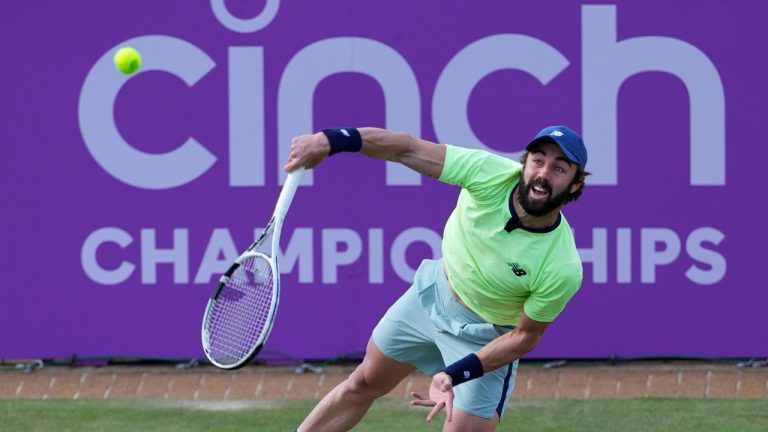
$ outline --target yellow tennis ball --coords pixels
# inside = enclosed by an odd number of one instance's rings
[[[122,47],[115,53],[114,60],[115,65],[118,70],[126,74],[132,74],[140,69],[142,61],[140,53],[134,47]]]

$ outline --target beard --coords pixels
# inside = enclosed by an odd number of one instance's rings
[[[552,188],[548,181],[539,177],[535,178],[528,184],[521,176],[520,183],[520,203],[525,212],[532,216],[540,217],[548,214],[556,210],[564,204],[571,195],[568,189],[557,195],[552,196]],[[548,198],[543,201],[531,201],[530,196],[531,189],[535,186],[546,190],[548,194]]]

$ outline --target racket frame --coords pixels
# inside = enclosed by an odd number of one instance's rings
[[[218,286],[208,301],[203,319],[201,333],[202,343],[206,357],[215,366],[222,369],[236,369],[250,363],[262,349],[271,332],[279,305],[280,293],[280,282],[279,263],[277,257],[279,251],[280,237],[284,220],[304,171],[304,167],[289,174],[279,196],[273,215],[260,236],[243,252],[220,278]],[[247,355],[232,364],[222,364],[209,354],[207,324],[216,301],[234,273],[246,260],[253,257],[260,257],[265,259],[271,267],[273,282],[273,293],[267,321],[261,335]],[[263,244],[270,235],[272,236],[269,255],[261,251]]]

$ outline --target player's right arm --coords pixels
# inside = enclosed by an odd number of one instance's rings
[[[371,158],[401,163],[423,175],[438,178],[442,172],[446,154],[446,146],[418,138],[403,132],[396,132],[378,128],[358,128],[362,141],[361,153]],[[300,167],[314,168],[330,153],[330,145],[325,133],[319,132],[314,134],[300,136],[293,139],[288,163],[284,167],[285,171],[290,172]]]

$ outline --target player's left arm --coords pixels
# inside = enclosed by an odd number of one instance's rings
[[[514,330],[495,339],[474,354],[479,358],[484,372],[489,372],[509,364],[536,348],[539,344],[548,326],[562,311],[581,285],[582,275],[580,262],[573,262],[550,268],[540,276],[541,282],[539,286],[533,288],[531,294],[526,300],[521,315],[519,324]]]
[[[484,372],[489,372],[509,364],[536,348],[542,338],[545,331],[550,323],[533,320],[523,312],[518,326],[512,331],[496,338],[479,350],[476,354],[482,364]]]
[[[541,286],[533,290],[532,294],[526,300],[520,318],[519,324],[514,330],[494,339],[475,354],[480,360],[484,372],[489,372],[509,364],[536,348],[539,344],[548,326],[562,311],[581,285],[581,273],[573,273],[569,264],[550,269],[551,276]]]
[[[475,353],[447,367],[456,371],[463,371],[465,379],[471,379],[504,366],[509,364],[531,351],[537,346],[549,324],[531,319],[523,311],[519,326],[512,331],[496,338]],[[452,417],[454,396],[453,387],[463,381],[454,382],[453,378],[445,370],[433,375],[428,395],[415,392],[410,393],[413,398],[411,405],[431,408],[426,421],[431,421],[444,408],[447,412],[447,420],[451,421]],[[478,368],[482,368],[482,374],[479,373]],[[468,361],[473,356],[474,360]]]

